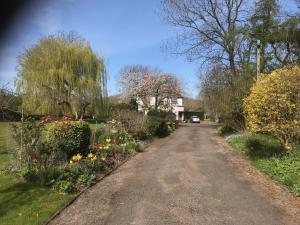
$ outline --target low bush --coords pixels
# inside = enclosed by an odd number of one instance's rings
[[[170,134],[170,130],[168,124],[164,121],[162,121],[156,131],[155,134],[157,136],[160,138],[168,136]]]
[[[25,166],[30,165],[36,162],[43,163],[47,163],[48,158],[50,154],[48,147],[43,141],[42,137],[43,127],[40,123],[33,120],[29,118],[28,120],[19,124],[12,124],[11,126],[13,139],[15,140],[18,146],[13,153],[15,159],[14,162],[14,169],[18,170]]]
[[[147,129],[146,129],[149,134],[153,136],[162,137],[168,136],[173,130],[175,130],[177,125],[179,124],[176,125],[176,115],[171,112],[160,111],[154,110],[150,110],[147,115]]]
[[[134,138],[138,140],[144,141],[151,138],[151,135],[146,132],[143,130],[139,130],[134,134]]]
[[[230,126],[224,125],[222,127],[221,125],[218,129],[218,134],[221,136],[226,136],[234,133],[237,132],[235,129]]]
[[[91,134],[91,131],[88,123],[81,120],[77,121],[56,121],[46,125],[46,142],[50,147],[55,156],[61,153],[68,158],[72,155],[80,151],[82,154],[86,154],[88,152],[88,148]]]
[[[118,109],[113,111],[113,119],[114,119],[119,122],[123,125],[126,131],[126,132],[134,134],[135,133],[139,130],[143,130],[145,129],[146,121],[146,117],[143,113],[128,109]]]
[[[96,143],[99,138],[101,137],[108,136],[111,132],[110,127],[108,125],[104,124],[99,124],[92,132],[91,143]]]
[[[300,146],[295,146],[291,154],[283,154],[283,147],[280,141],[274,137],[269,135],[263,134],[252,134],[244,136],[238,136],[232,139],[230,143],[233,148],[237,150],[242,151],[254,166],[267,175],[281,184],[286,185],[289,190],[297,196],[300,196]]]

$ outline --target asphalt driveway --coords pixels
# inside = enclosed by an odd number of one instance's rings
[[[116,225],[235,225],[282,225],[297,224],[297,220],[288,214],[287,209],[275,203],[253,180],[245,179],[239,170],[237,170],[220,149],[221,147],[215,142],[213,124],[192,124],[181,127],[169,137],[155,141],[144,153],[139,154],[122,166],[115,172],[91,188],[77,199],[74,203],[67,208],[50,223],[51,225],[58,224],[81,224],[91,225],[95,224]]]

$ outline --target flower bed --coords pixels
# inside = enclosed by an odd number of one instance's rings
[[[90,138],[90,132],[84,121],[55,121],[48,124],[29,121],[19,126],[15,126],[15,139],[19,141],[19,136],[22,135],[23,139],[20,147],[16,151],[15,157],[17,164],[13,167],[18,176],[30,183],[35,183],[50,187],[59,192],[76,192],[95,183],[98,177],[102,176],[112,170],[118,165],[139,150],[139,144],[133,137],[125,132],[119,132],[115,133],[107,132],[98,136],[96,142],[89,145],[81,145],[83,139],[85,144]],[[37,141],[32,142],[33,139]]]

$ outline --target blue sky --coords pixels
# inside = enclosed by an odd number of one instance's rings
[[[3,84],[9,83],[12,87],[16,73],[16,56],[23,52],[25,48],[29,48],[38,41],[41,37],[61,31],[76,31],[90,43],[94,51],[104,57],[109,77],[108,84],[109,95],[117,94],[119,90],[117,81],[118,73],[122,67],[126,65],[141,64],[157,67],[166,72],[171,72],[177,74],[178,78],[183,81],[186,92],[190,97],[196,97],[198,93],[197,87],[199,83],[197,72],[200,65],[196,63],[190,63],[186,61],[184,57],[177,57],[169,54],[161,50],[162,42],[176,36],[176,33],[181,31],[164,23],[159,15],[160,7],[160,0],[38,0],[30,7],[23,11],[10,27],[6,34],[6,38],[0,47],[0,83]],[[294,8],[297,12],[296,1],[292,0],[281,0],[283,6],[290,9]]]
[[[128,0],[124,1],[120,0],[84,0],[45,0],[34,4],[26,10],[24,10],[14,22],[7,33],[5,43],[0,48],[0,73],[1,83],[5,83],[9,82],[12,87],[16,73],[16,58],[25,48],[29,48],[43,36],[61,31],[76,31],[90,43],[94,51],[104,57],[106,64],[109,77],[108,84],[109,95],[117,94],[119,90],[117,81],[118,73],[122,67],[126,65],[139,64],[148,65],[159,68],[166,72],[171,72],[177,74],[179,79],[183,80],[186,91],[189,96],[195,97],[198,93],[197,85],[199,82],[196,73],[199,65],[187,62],[184,57],[175,57],[161,50],[162,42],[176,35],[177,30],[164,23],[159,13],[160,7],[160,0]]]

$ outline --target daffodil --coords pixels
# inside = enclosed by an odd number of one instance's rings
[[[95,155],[89,159],[92,161],[96,161],[97,160],[97,156]]]
[[[82,159],[82,154],[81,156],[78,152],[78,154],[73,156],[72,159],[73,161],[78,162]]]

